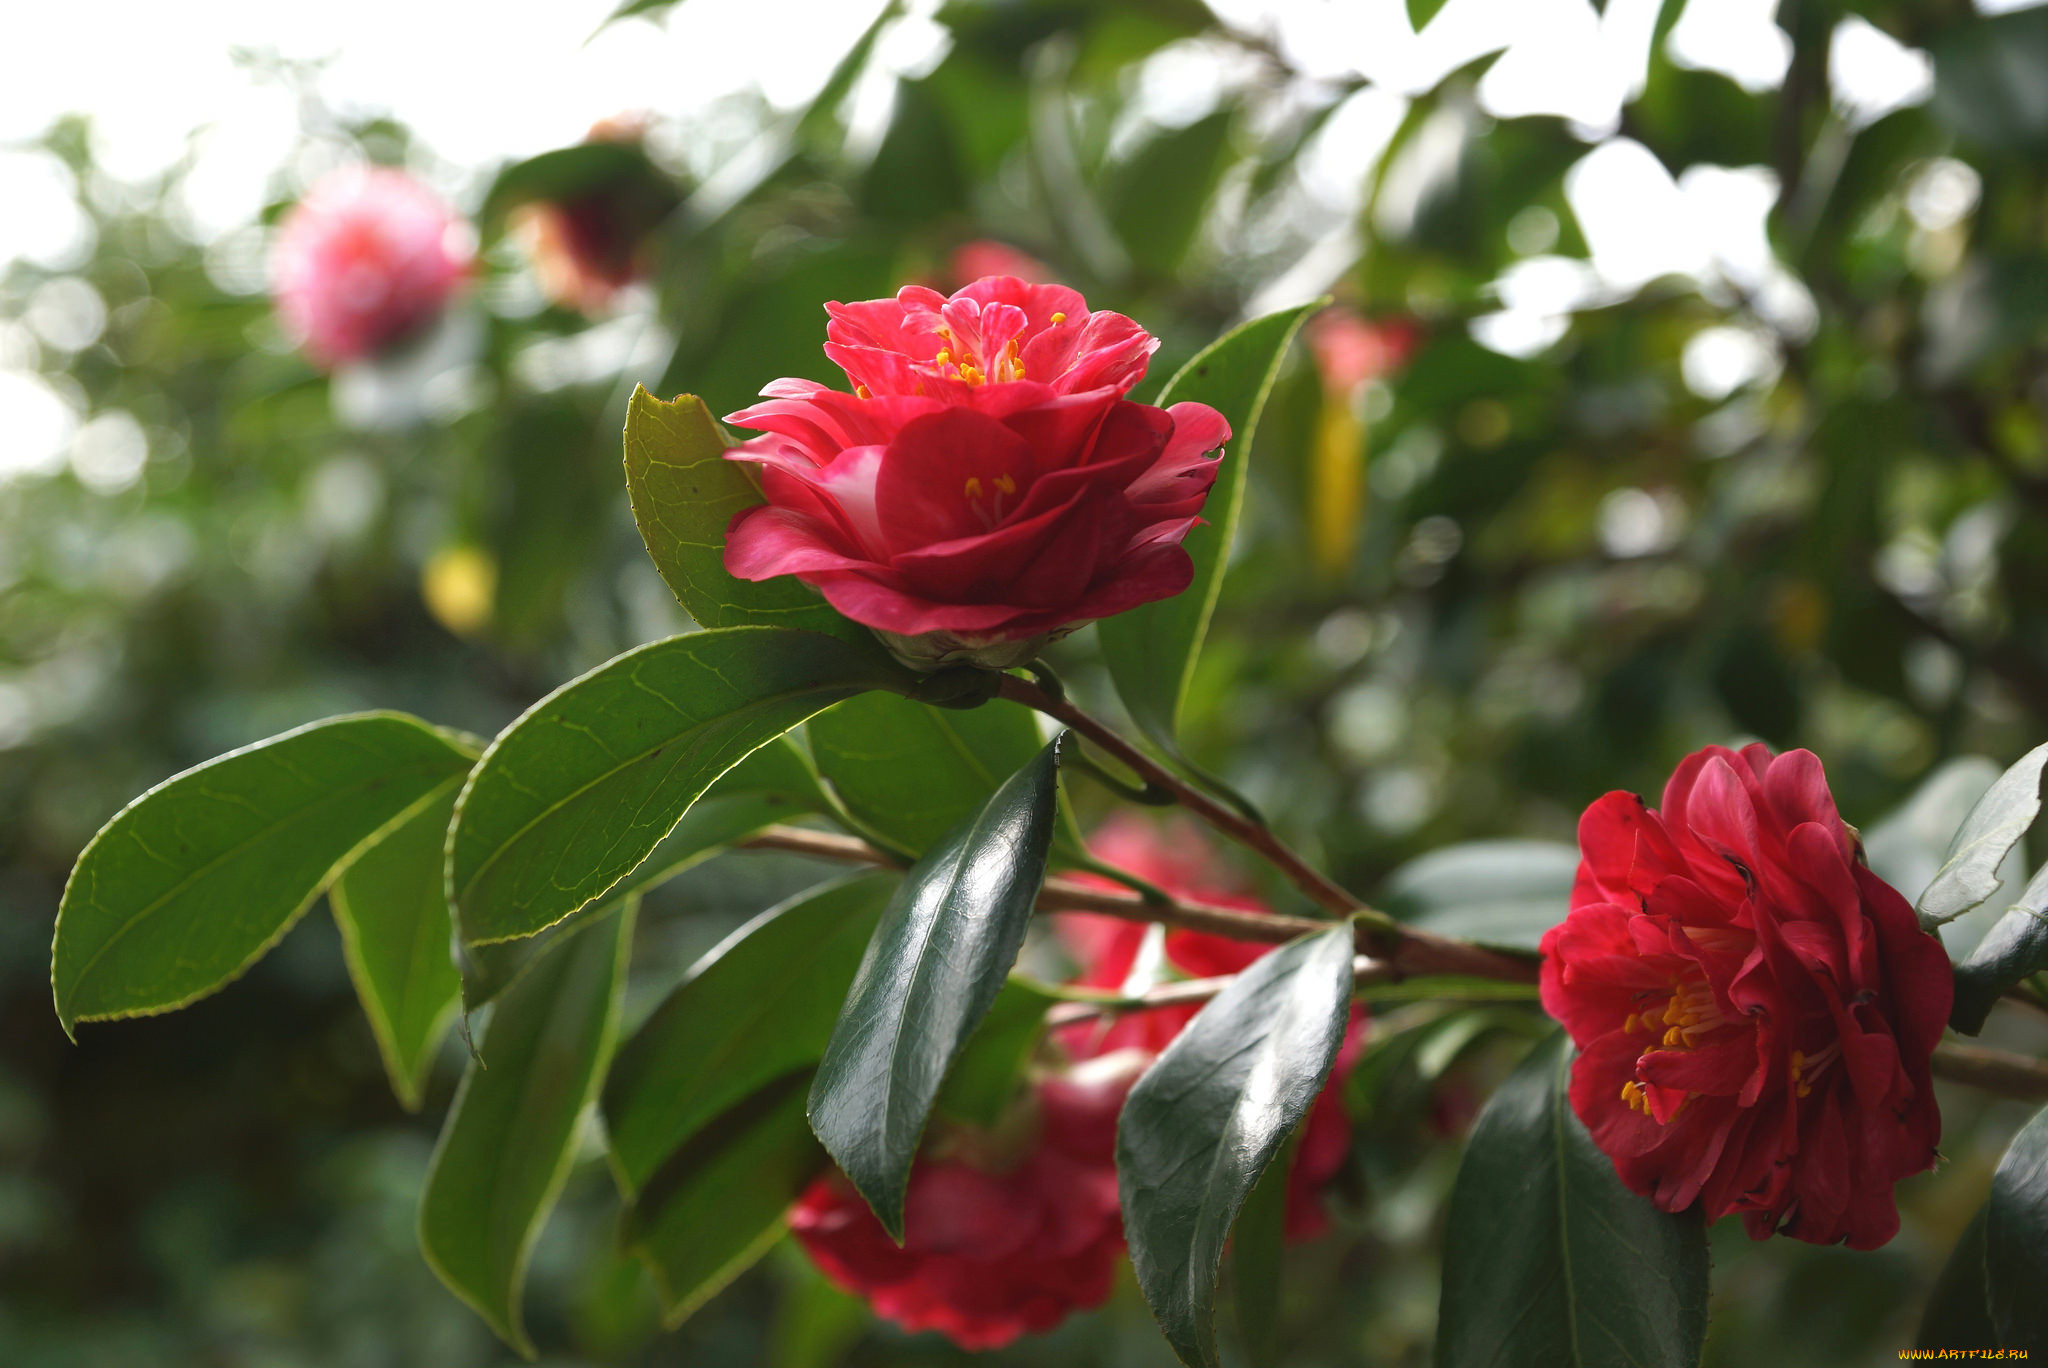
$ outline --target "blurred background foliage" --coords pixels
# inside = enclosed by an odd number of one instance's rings
[[[1228,23],[1196,0],[956,0],[881,14],[808,105],[741,95],[647,130],[648,277],[595,317],[547,302],[506,223],[510,204],[570,187],[598,150],[515,167],[448,165],[395,122],[329,108],[315,67],[247,57],[300,111],[296,149],[274,175],[270,222],[320,169],[358,158],[412,165],[478,215],[483,265],[463,302],[404,351],[326,378],[292,353],[264,298],[264,223],[194,235],[178,207],[194,158],[143,184],[96,166],[89,121],[64,119],[42,137],[84,219],[72,248],[0,270],[0,388],[17,418],[0,482],[0,1363],[32,1365],[485,1365],[507,1355],[420,1263],[410,1222],[435,1123],[459,1072],[452,1044],[421,1118],[394,1104],[323,915],[231,990],[172,1017],[63,1038],[49,1009],[45,949],[64,873],[91,832],[126,800],[179,768],[319,715],[389,705],[489,735],[546,688],[630,645],[689,625],[644,558],[622,494],[618,427],[633,382],[735,408],[776,375],[826,379],[820,304],[976,274],[994,239],[1162,336],[1151,385],[1235,319],[1330,291],[1370,355],[1346,367],[1333,324],[1283,374],[1259,433],[1246,521],[1188,717],[1191,748],[1363,893],[1423,851],[1479,837],[1571,838],[1577,810],[1611,787],[1653,792],[1680,754],[1741,736],[1820,752],[1846,815],[1867,829],[1909,797],[1954,809],[1958,756],[2016,757],[2048,724],[2048,112],[2048,8],[1986,16],[1960,0],[1782,0],[1783,71],[1751,83],[1681,56],[1672,31],[1714,0],[1630,5],[1648,58],[1611,126],[1500,110],[1487,55],[1419,93],[1314,72],[1241,5]],[[1363,1119],[1342,1233],[1289,1254],[1287,1362],[1425,1364],[1435,1317],[1435,1235],[1462,1128],[1505,1063],[1470,1029],[1394,1060]],[[669,1336],[638,1270],[610,1252],[610,1185],[597,1163],[582,1166],[535,1259],[532,1320],[550,1363],[941,1365],[964,1355],[878,1326],[785,1248]],[[1748,1243],[1732,1222],[1717,1230],[1712,1364],[1853,1364],[1891,1357],[2021,1113],[1959,1094],[1945,1099],[1947,1167],[1904,1185],[1905,1233],[1877,1255]],[[810,875],[784,858],[721,858],[654,897],[635,953],[650,993],[741,918]],[[1165,1364],[1170,1359],[1129,1286],[1107,1308],[994,1357],[1015,1364]],[[1904,93],[1873,108],[1838,69],[1873,52],[1907,72]],[[1095,702],[1111,697],[1087,632],[1056,659]],[[1584,212],[1602,189],[1641,211],[1621,234]],[[915,22],[926,55],[884,62],[891,32]],[[1910,865],[1910,821],[1887,838]]]

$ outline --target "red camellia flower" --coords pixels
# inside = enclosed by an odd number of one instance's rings
[[[1096,830],[1089,843],[1098,857],[1172,893],[1206,903],[1262,913],[1271,911],[1264,903],[1237,890],[1200,830],[1184,819],[1162,826],[1122,813]],[[1303,1124],[1288,1182],[1287,1236],[1294,1240],[1310,1239],[1328,1229],[1323,1191],[1342,1167],[1351,1145],[1351,1124],[1339,1093],[1365,1047],[1366,1016],[1356,1005],[1330,1079]],[[1083,969],[1076,984],[1109,990],[1123,989],[1144,954],[1151,926],[1090,913],[1064,913],[1057,918],[1060,937]],[[1061,1044],[1075,1058],[1106,1058],[1117,1052],[1139,1051],[1148,1059],[1165,1048],[1200,1009],[1189,1004],[1125,1013],[1108,1022],[1078,1023],[1061,1030]],[[1162,949],[1165,962],[1190,977],[1217,977],[1241,971],[1274,947],[1198,932],[1175,929],[1164,934]],[[1074,876],[1106,888],[1119,887],[1101,876]]]
[[[725,567],[744,580],[796,574],[847,616],[874,629],[905,660],[927,667],[958,659],[1001,668],[1029,660],[1044,642],[1081,624],[1178,593],[1192,581],[1192,562],[1179,544],[1197,520],[1230,429],[1215,410],[1192,402],[1161,409],[1124,398],[1143,375],[1156,340],[1122,314],[1090,310],[1068,287],[989,276],[949,296],[910,286],[891,299],[828,305],[827,354],[855,384],[851,394],[790,378],[765,388],[766,400],[727,419],[769,434],[729,449],[726,457],[759,465],[767,503],[738,513],[727,532]]]
[[[878,1314],[910,1330],[937,1330],[967,1349],[998,1348],[1023,1334],[1048,1330],[1076,1310],[1098,1306],[1108,1297],[1123,1244],[1114,1156],[1115,1117],[1137,1073],[1108,1060],[1110,1067],[1045,1080],[1035,1089],[1035,1130],[1020,1155],[998,1138],[960,1130],[929,1145],[912,1171],[906,1197],[903,1245],[897,1246],[850,1184],[835,1172],[814,1182],[791,1212],[791,1230],[815,1263],[836,1283],[864,1297]]]
[[[318,364],[330,366],[367,357],[417,331],[438,315],[469,269],[471,253],[466,227],[438,196],[404,172],[382,167],[352,167],[323,178],[287,215],[273,248],[273,299],[286,325]]]
[[[1710,1219],[1740,1211],[1753,1238],[1782,1232],[1807,1241],[1876,1249],[1899,1229],[1893,1184],[1934,1164],[1940,1127],[1928,1062],[1951,1009],[1951,968],[1939,941],[1921,931],[1907,901],[1862,865],[1856,834],[1839,818],[1819,760],[1803,749],[1776,756],[1760,744],[1736,752],[1713,746],[1687,758],[1668,782],[1658,811],[1629,793],[1610,793],[1588,808],[1579,826],[1582,857],[1569,917],[1543,938],[1542,1001],[1581,1047],[1569,1087],[1572,1105],[1629,1186],[1674,1213],[1699,1201]]]

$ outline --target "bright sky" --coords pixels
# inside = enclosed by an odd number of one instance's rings
[[[297,115],[287,94],[235,64],[236,48],[326,64],[320,88],[336,107],[396,115],[446,161],[468,169],[470,190],[493,164],[575,141],[596,118],[635,108],[682,117],[751,86],[782,107],[808,99],[884,0],[685,0],[660,21],[633,20],[598,31],[615,0],[559,0],[510,12],[501,0],[351,0],[346,4],[279,3],[275,0],[67,0],[15,7],[6,20],[14,56],[0,98],[0,268],[17,256],[62,270],[84,246],[68,174],[48,156],[13,150],[67,111],[92,115],[98,162],[119,179],[142,180],[193,150],[184,206],[192,235],[207,240],[249,223],[293,145]],[[1481,84],[1481,103],[1497,116],[1553,112],[1575,120],[1596,143],[1568,180],[1569,197],[1592,249],[1592,265],[1534,254],[1501,281],[1502,312],[1479,325],[1480,339],[1507,352],[1533,353],[1562,333],[1567,310],[1671,272],[1736,281],[1782,326],[1798,328],[1811,305],[1771,259],[1762,225],[1777,188],[1765,169],[1695,167],[1674,181],[1640,144],[1603,136],[1642,79],[1658,0],[1610,0],[1601,17],[1587,0],[1451,0],[1420,36],[1410,29],[1402,0],[1210,0],[1228,23],[1273,37],[1309,75],[1371,80],[1332,123],[1305,165],[1306,186],[1336,209],[1349,207],[1411,95],[1505,40],[1507,51]],[[1776,85],[1790,44],[1772,20],[1777,0],[1690,0],[1669,42],[1681,63],[1725,71],[1754,91]],[[1862,122],[1930,92],[1928,61],[1854,18],[1835,34],[1836,102]],[[0,479],[60,463],[86,415],[60,410],[61,397],[26,373],[0,319],[0,411],[17,437],[11,456],[0,456]],[[1199,49],[1158,56],[1140,86],[1162,122],[1198,116],[1227,63]],[[1342,228],[1260,296],[1260,307],[1320,293],[1356,251]],[[918,71],[935,57],[944,33],[928,19],[938,0],[913,0],[880,49],[897,70]],[[1723,336],[1713,386],[1731,388],[1768,360]],[[56,303],[46,313],[59,333],[79,317]],[[2013,9],[2034,0],[1977,0],[1981,9]],[[43,347],[65,348],[30,318]]]

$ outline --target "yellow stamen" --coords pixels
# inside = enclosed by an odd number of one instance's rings
[[[971,500],[980,500],[984,493],[981,482],[978,477],[971,477],[966,480],[963,488],[965,496]]]
[[[1013,476],[1007,473],[994,477],[993,484],[1004,496],[1014,495],[1016,491],[1016,483]]]
[[[1639,1029],[1640,1023],[1636,1016],[1632,1015],[1625,1019],[1623,1030],[1625,1034],[1633,1034]]]
[[[1050,316],[1050,320],[1053,325],[1057,325],[1061,324],[1066,320],[1067,316],[1064,312],[1055,312]]]
[[[872,394],[868,387],[864,385],[856,384],[855,391],[857,397],[864,400],[872,398]]]
[[[1674,1026],[1667,1030],[1662,1040],[1663,1045],[1668,1048],[1672,1048],[1691,1044],[1682,1028]]]
[[[983,375],[978,368],[970,364],[964,364],[959,367],[960,378],[965,382],[971,385],[977,385],[983,383]]]
[[[949,364],[952,358],[950,349],[942,348],[937,353],[934,359],[934,364],[943,366]]]

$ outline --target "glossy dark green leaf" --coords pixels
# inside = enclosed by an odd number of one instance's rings
[[[1964,756],[1939,765],[1900,805],[1863,830],[1864,855],[1872,871],[1914,903],[1941,869],[1948,844],[1970,811],[2002,772],[2002,767],[1983,756]]]
[[[629,403],[624,439],[627,490],[634,517],[656,569],[694,620],[705,628],[751,625],[784,626],[862,639],[868,632],[832,610],[813,590],[790,576],[758,582],[737,579],[726,571],[722,557],[726,530],[736,512],[765,501],[747,467],[723,458],[728,441],[702,400],[690,394],[665,402],[637,387]]]
[[[1230,1265],[1237,1322],[1248,1360],[1256,1366],[1274,1363],[1281,1298],[1281,1283],[1290,1172],[1301,1134],[1297,1129],[1255,1184],[1233,1226],[1230,1241]]]
[[[1924,1308],[1915,1341],[1918,1348],[1931,1349],[1990,1348],[1999,1342],[1991,1318],[1988,1298],[1985,1236],[1986,1210],[1980,1209],[1963,1232],[1937,1279]]]
[[[1923,924],[1931,928],[1951,920],[1984,902],[2000,887],[1999,867],[2040,815],[2041,783],[2044,765],[2048,765],[2048,743],[2029,752],[1988,788],[1953,835],[1941,868],[1915,904]]]
[[[1410,861],[1391,872],[1382,888],[1381,902],[1392,914],[1444,935],[1510,949],[1535,950],[1544,932],[1565,918],[1579,857],[1578,849],[1565,843],[1531,840],[1488,840],[1443,847]]]
[[[945,1074],[999,994],[1018,952],[1043,878],[1057,818],[1059,741],[1055,741],[997,790],[980,812],[927,852],[904,878],[877,927],[836,1024],[810,1095],[809,1116],[816,1135],[893,1235],[901,1237],[904,1196],[912,1161]]]
[[[1990,1315],[1999,1346],[2048,1353],[2048,1110],[2036,1114],[2012,1141],[1996,1169],[1984,1219],[1985,1270]]]
[[[614,1170],[627,1197],[633,1196],[663,1162],[710,1120],[775,1080],[800,1069],[807,1076],[821,1057],[870,937],[897,879],[895,874],[874,872],[823,886],[759,915],[706,954],[621,1047],[607,1083],[603,1102]]]
[[[872,692],[846,701],[812,719],[806,728],[818,767],[855,819],[897,846],[914,854],[924,851],[981,807],[1004,780],[1028,762],[1044,744],[1031,713],[1019,705],[997,700],[972,709],[939,708],[896,695]]]
[[[1188,401],[1205,403],[1221,412],[1233,433],[1221,459],[1223,464],[1202,513],[1206,523],[1190,531],[1184,544],[1195,564],[1194,580],[1184,593],[1102,621],[1097,628],[1102,652],[1127,711],[1152,741],[1176,754],[1179,715],[1221,587],[1229,550],[1242,507],[1250,454],[1260,412],[1291,341],[1306,317],[1318,306],[1311,304],[1268,315],[1235,329],[1198,354],[1168,384],[1157,402],[1163,406]]]
[[[1626,1188],[1568,1104],[1571,1043],[1561,1033],[1539,1047],[1495,1094],[1475,1126],[1448,1205],[1437,1368],[1693,1368],[1699,1361],[1706,1325],[1709,1257],[1699,1214],[1669,1215]]]
[[[492,743],[463,789],[448,848],[448,886],[463,939],[471,944],[532,935],[592,902],[640,865],[714,781],[746,755],[825,707],[871,687],[907,687],[907,676],[875,647],[785,628],[734,627],[686,635],[636,648],[562,687],[532,707]]]
[[[341,938],[345,960],[395,1093],[408,1110],[418,1110],[434,1056],[457,1007],[461,983],[450,948],[450,925],[442,876],[445,839],[458,787],[450,780],[442,793],[356,859],[329,890],[329,904]]]
[[[621,1242],[644,1260],[655,1280],[665,1323],[674,1329],[763,1255],[784,1229],[789,1208],[811,1179],[829,1163],[805,1119],[805,1100],[812,1073],[807,1066],[770,1081],[710,1119],[653,1173],[621,1223]]]
[[[52,981],[57,1013],[67,1032],[79,1021],[153,1013],[180,1007],[234,979],[276,942],[353,857],[470,768],[474,755],[461,740],[400,713],[367,713],[324,720],[214,759],[152,788],[115,816],[82,852],[63,893],[52,950]]]
[[[808,761],[786,736],[767,743],[722,775],[632,872],[585,909],[533,937],[461,947],[463,1009],[474,1013],[511,983],[554,937],[569,932],[606,906],[659,884],[767,826],[802,814],[828,811],[830,806]]]
[[[561,939],[500,997],[480,1046],[481,1062],[472,1059],[437,1143],[421,1199],[418,1232],[423,1255],[442,1281],[485,1319],[509,1345],[531,1357],[519,1301],[531,1249],[575,1158],[585,1112],[596,1099],[615,1035],[635,909],[630,901]]]
[[[934,1107],[949,1117],[986,1128],[994,1127],[1019,1087],[1027,1063],[1043,1031],[1046,1012],[1056,999],[1046,988],[1014,976],[1005,983],[983,1019],[947,1073]]]
[[[1959,1031],[1974,1035],[1981,1029],[1992,1007],[2006,990],[2033,974],[2048,968],[2048,866],[2044,866],[2027,885],[2016,904],[2007,910],[1965,960],[1955,966],[1955,997],[1950,1023]]]
[[[1139,1284],[1171,1346],[1189,1368],[1214,1368],[1218,1360],[1214,1320],[1216,1291],[1227,1237],[1239,1211],[1321,1090],[1341,1043],[1352,993],[1353,936],[1348,922],[1280,946],[1241,973],[1188,1024],[1132,1089],[1119,1118],[1117,1162],[1125,1229]]]

